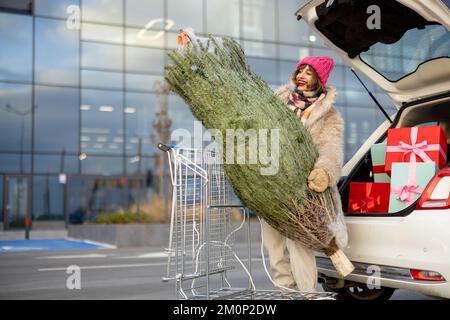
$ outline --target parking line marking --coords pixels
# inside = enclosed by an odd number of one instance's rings
[[[139,254],[134,256],[130,255],[124,256],[117,256],[114,258],[121,259],[131,259],[136,258],[143,259],[162,258],[168,258],[168,253],[164,252],[153,252],[149,253]]]
[[[125,268],[145,267],[156,266],[165,266],[168,264],[165,262],[163,263],[156,263],[134,264],[127,264],[109,265],[87,266],[80,266],[81,271],[82,270],[99,269],[104,269]],[[36,270],[40,272],[53,271],[66,271],[68,267],[60,267],[56,268],[44,268],[38,269]]]
[[[87,258],[103,258],[111,256],[111,255],[102,254],[98,254],[92,253],[94,254],[88,254],[70,255],[60,255],[41,257],[37,257],[34,259],[68,259]]]
[[[167,266],[167,262],[154,262],[156,263],[152,263],[130,264],[102,265],[94,266],[80,266],[80,269],[83,270],[105,269],[126,268],[150,267],[159,266]],[[59,267],[55,268],[42,268],[36,270],[40,272],[57,271],[66,271],[68,267]],[[260,258],[256,258],[252,259],[252,262],[263,260]]]

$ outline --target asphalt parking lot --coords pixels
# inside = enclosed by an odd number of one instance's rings
[[[91,248],[87,246],[82,248],[25,251],[12,253],[0,252],[0,299],[134,299],[138,300],[147,299],[156,300],[177,299],[175,281],[164,282],[162,280],[167,271],[167,255],[163,252],[164,248],[155,247],[143,248],[112,249],[99,247]],[[261,289],[274,289],[265,272],[259,248],[260,244],[255,242],[252,246],[252,267],[251,271],[256,288]],[[233,270],[229,271],[228,276],[232,287],[248,287],[248,276],[238,263]],[[398,289],[391,299],[413,300],[418,299],[434,299],[418,293]],[[239,256],[246,256],[248,250],[246,245],[238,245],[236,251]],[[79,289],[73,278],[75,268],[78,268],[79,282]],[[322,292],[320,284],[317,289]]]

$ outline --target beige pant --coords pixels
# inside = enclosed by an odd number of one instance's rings
[[[263,243],[269,255],[272,278],[277,285],[289,288],[293,288],[297,285],[298,290],[306,292],[315,292],[316,290],[318,276],[314,251],[310,250],[297,242],[287,238],[281,234],[261,218],[261,224],[263,236]],[[281,290],[285,291],[282,287]]]

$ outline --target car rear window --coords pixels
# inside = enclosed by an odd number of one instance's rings
[[[387,80],[394,82],[405,76],[414,72],[420,64],[429,60],[444,57],[450,57],[450,33],[441,24],[428,25],[422,29],[412,29],[407,31],[399,41],[389,44],[377,43],[371,47],[368,51],[363,52],[359,55],[360,59],[386,78]]]

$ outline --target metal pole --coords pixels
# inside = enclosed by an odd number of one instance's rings
[[[68,209],[68,180],[67,178],[65,185],[64,183],[63,191],[64,195],[63,196],[64,217],[65,221],[65,228],[68,229],[69,220]]]
[[[209,180],[206,185],[205,192],[205,213],[204,217],[205,221],[205,232],[204,232],[206,247],[206,299],[209,300],[210,298],[209,292],[210,290],[209,285],[210,287],[209,278],[209,266],[210,260],[209,253],[210,255],[209,241],[209,233],[210,229],[209,220],[210,210],[209,191],[211,185]],[[207,179],[210,179],[210,176],[208,174]],[[203,158],[203,153],[202,156]]]
[[[375,103],[380,110],[384,115],[388,121],[392,124],[393,122],[387,113],[375,97],[365,85],[364,83],[357,74],[354,70],[355,69],[351,68],[351,71],[359,81],[367,92],[371,98]]]
[[[249,213],[248,208],[244,208],[244,218],[246,215],[248,227],[248,262],[250,278],[252,276],[252,272],[251,267],[252,269],[251,259],[252,261],[251,252],[251,242],[250,223],[250,217]],[[252,288],[251,278],[250,279],[249,277],[249,287]]]
[[[25,240],[29,240],[30,238],[30,227],[31,221],[30,216],[31,218],[30,209],[30,202],[29,204],[30,195],[28,191],[29,189],[28,182],[29,184],[29,179],[30,178],[26,177],[27,185],[27,189],[28,189],[26,194],[27,196],[27,206],[26,206],[28,210],[26,211],[25,224]]]
[[[20,145],[21,143],[20,152],[20,173],[23,174],[23,151],[24,135],[25,117],[23,117],[27,114],[21,114],[21,132]]]

